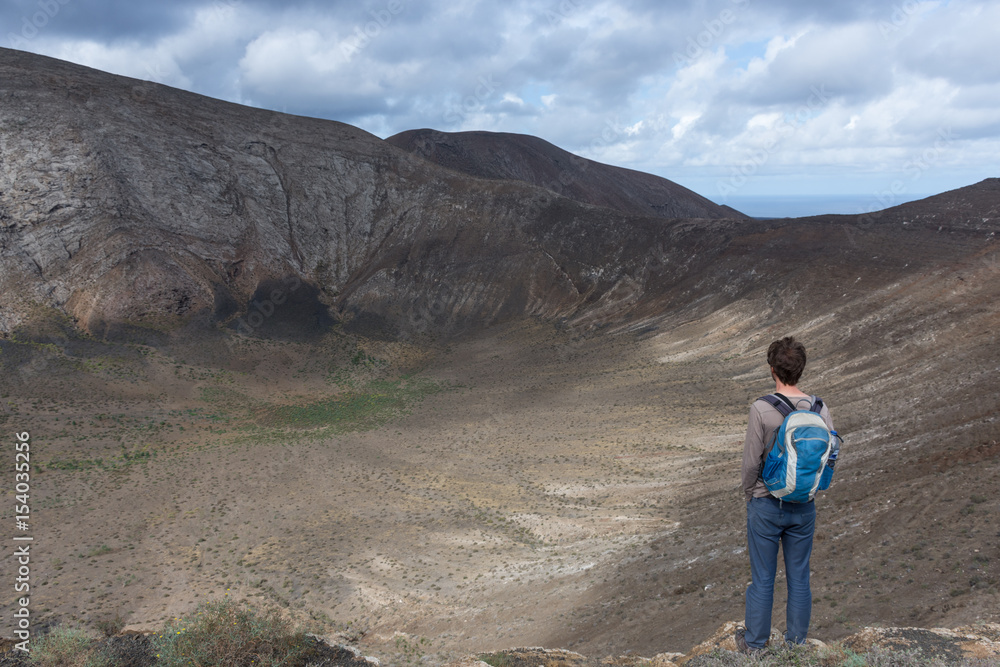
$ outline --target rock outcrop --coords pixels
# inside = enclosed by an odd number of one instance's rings
[[[895,628],[867,627],[840,641],[828,644],[816,639],[807,640],[805,646],[793,649],[781,647],[776,650],[811,655],[816,662],[803,662],[803,654],[794,661],[774,664],[849,664],[851,654],[909,654],[920,660],[936,660],[938,664],[959,665],[981,660],[981,664],[1000,664],[1000,624],[984,623],[953,629]],[[710,637],[686,653],[664,653],[649,657],[633,655],[609,656],[599,659],[568,651],[537,648],[521,648],[502,651],[488,655],[473,656],[450,664],[446,667],[478,667],[489,664],[500,664],[517,667],[596,667],[600,665],[619,667],[670,667],[729,664],[723,656],[737,652],[734,635],[741,622],[732,621],[723,625]],[[783,642],[781,632],[772,628],[771,645],[781,646]],[[880,662],[877,664],[919,664],[915,662]],[[491,662],[482,662],[483,657]]]
[[[989,665],[1000,664],[1000,623],[983,623],[978,625],[947,629],[867,627],[840,641],[828,644],[812,638],[802,647],[793,648],[783,647],[781,632],[772,628],[771,644],[780,648],[767,650],[796,654],[796,659],[774,664],[851,664],[852,655],[879,655],[887,660],[875,664],[892,664]],[[710,637],[686,653],[663,653],[648,657],[630,654],[597,658],[566,650],[530,647],[508,649],[485,654],[474,654],[448,663],[443,667],[488,667],[493,664],[508,667],[670,667],[730,664],[724,656],[737,652],[733,634],[741,623],[732,621],[723,625]],[[345,667],[378,667],[382,661],[336,639],[306,634],[311,646],[305,657],[306,663]],[[127,632],[94,642],[104,656],[122,665],[156,665],[154,650],[149,634]],[[15,649],[15,639],[2,638],[0,642],[0,664],[16,667],[30,664],[26,654]],[[887,657],[896,654],[897,660],[889,662]]]

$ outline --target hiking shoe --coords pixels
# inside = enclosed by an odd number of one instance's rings
[[[764,647],[752,647],[748,645],[745,639],[745,635],[746,629],[741,627],[737,629],[735,636],[735,641],[738,652],[749,655],[755,654],[764,650]]]

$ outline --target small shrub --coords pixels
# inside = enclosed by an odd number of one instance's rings
[[[484,654],[477,656],[479,660],[493,667],[513,667],[515,664],[511,656],[501,652],[496,653]]]
[[[204,604],[195,613],[170,623],[154,641],[158,667],[177,667],[194,665],[212,665],[220,667],[240,667],[251,664],[262,667],[294,664],[311,649],[312,643],[303,632],[293,632],[291,624],[274,609],[261,612],[253,609],[246,604],[227,599]]]
[[[47,667],[97,667],[101,664],[91,659],[95,640],[91,638],[82,630],[77,628],[57,627],[33,643],[30,654],[29,664]]]
[[[100,620],[95,623],[97,629],[103,633],[105,637],[110,637],[119,634],[125,626],[125,620],[117,613],[113,618]]]
[[[106,554],[112,552],[112,550],[107,544],[103,544],[98,547],[93,548],[87,553],[87,557],[93,557]]]

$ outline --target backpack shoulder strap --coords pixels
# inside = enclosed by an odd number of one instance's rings
[[[812,396],[813,401],[813,405],[810,410],[816,413],[816,414],[820,414],[824,405],[823,400],[816,396]]]
[[[795,409],[790,400],[786,397],[779,393],[761,396],[758,400],[762,400],[773,406],[783,417],[787,417]]]

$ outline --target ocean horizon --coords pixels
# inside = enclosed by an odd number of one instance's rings
[[[819,195],[793,195],[777,196],[759,195],[731,196],[724,200],[714,199],[715,203],[727,205],[751,217],[758,218],[771,218],[804,217],[828,214],[854,215],[881,210],[904,203],[921,199],[932,195],[922,194],[907,194],[896,196],[892,202],[880,202],[878,196],[870,194]]]

